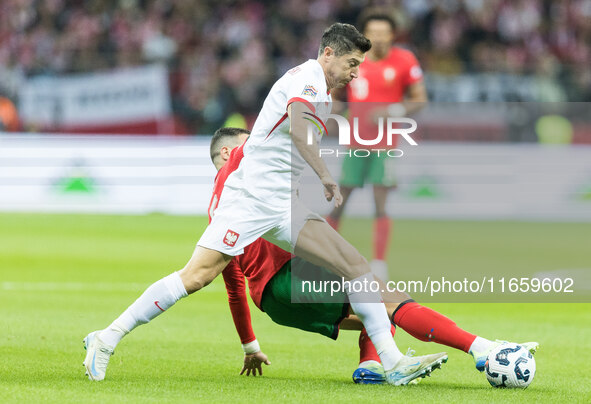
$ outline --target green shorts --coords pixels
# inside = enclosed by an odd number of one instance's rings
[[[285,264],[279,271],[267,284],[262,295],[261,306],[263,310],[272,320],[278,324],[320,334],[333,339],[337,339],[339,331],[339,323],[348,316],[349,304],[343,302],[347,297],[342,293],[337,296],[329,297],[330,291],[326,293],[317,292],[302,292],[302,283],[312,278],[302,273],[301,268],[305,267],[304,271],[314,270],[313,280],[338,280],[336,276],[324,269],[302,261],[298,258],[294,258]],[[294,268],[292,273],[292,264]],[[334,302],[330,302],[331,298]]]
[[[394,166],[395,158],[389,156],[382,151],[379,155],[376,151],[372,153],[367,157],[359,157],[352,155],[343,155],[343,160],[341,177],[340,182],[341,186],[350,187],[363,187],[366,182],[375,185],[389,187],[396,186],[396,179],[394,175]]]

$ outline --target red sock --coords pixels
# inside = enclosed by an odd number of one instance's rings
[[[452,347],[463,351],[467,353],[476,336],[458,327],[452,320],[429,308],[422,306],[415,302],[411,301],[398,307],[393,316],[394,323],[416,338],[427,342],[431,341]]]
[[[390,219],[386,216],[382,216],[375,219],[374,224],[374,258],[377,260],[385,260],[387,247],[389,242],[391,228],[391,224]]]
[[[340,219],[334,217],[329,215],[329,216],[326,217],[326,220],[331,227],[337,231],[339,230],[340,223]]]
[[[359,363],[366,361],[373,360],[379,362],[381,362],[378,354],[364,327],[360,334],[359,341],[360,355],[360,359]],[[392,324],[391,329],[392,336],[394,336],[396,328]]]

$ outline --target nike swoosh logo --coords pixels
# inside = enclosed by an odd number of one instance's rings
[[[415,366],[420,365],[420,362],[417,362],[415,363],[408,366]]]
[[[96,356],[96,352],[95,350],[93,357],[93,359],[91,365],[91,373],[92,371],[93,375],[96,375],[97,373],[95,367],[95,360]]]
[[[164,312],[165,310],[163,309],[158,305],[159,301],[155,301],[154,303],[156,306],[157,307],[162,311]]]

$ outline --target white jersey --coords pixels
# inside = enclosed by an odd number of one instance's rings
[[[265,101],[249,138],[242,148],[243,156],[237,169],[227,176],[217,209],[210,224],[198,242],[200,246],[234,256],[242,254],[245,247],[261,237],[288,251],[293,251],[299,233],[308,220],[325,220],[320,216],[310,211],[295,198],[296,190],[306,163],[293,144],[289,132],[288,105],[293,102],[306,102],[311,110],[309,119],[322,128],[318,120],[330,112],[331,98],[328,92],[322,67],[316,60],[310,60],[289,71],[275,83]],[[315,129],[317,142],[321,133]]]
[[[317,60],[311,59],[306,62],[290,70],[274,84],[262,107],[249,138],[244,147],[244,156],[238,169],[229,176],[225,184],[226,188],[244,191],[259,200],[276,207],[288,208],[292,195],[298,185],[306,163],[293,144],[289,131],[290,126],[286,108],[293,102],[305,102],[320,119],[330,111],[331,97],[328,92],[323,69]],[[315,131],[318,137],[320,131]]]

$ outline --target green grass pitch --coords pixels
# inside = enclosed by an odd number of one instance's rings
[[[537,371],[533,384],[526,390],[503,390],[490,388],[484,375],[474,369],[472,358],[462,352],[414,339],[400,329],[395,338],[402,351],[411,346],[419,354],[448,350],[449,363],[416,386],[400,387],[354,385],[350,378],[358,360],[357,333],[342,331],[338,341],[276,325],[253,306],[253,326],[264,351],[273,363],[264,369],[264,377],[238,376],[243,356],[227,305],[223,283],[220,278],[204,290],[188,298],[149,324],[138,328],[119,344],[103,383],[91,382],[84,376],[82,338],[89,332],[106,326],[152,282],[185,265],[207,220],[203,217],[0,214],[0,402],[157,402],[329,402],[568,402],[591,402],[591,304],[489,304],[463,303],[429,304],[453,319],[462,327],[483,337],[540,341],[541,347],[536,355]],[[587,224],[533,223],[435,222],[397,220],[390,255],[390,265],[412,272],[413,268],[441,268],[443,264],[463,267],[510,268],[515,265],[529,265],[540,269],[589,268],[589,233]],[[371,220],[346,220],[343,233],[368,255]]]

